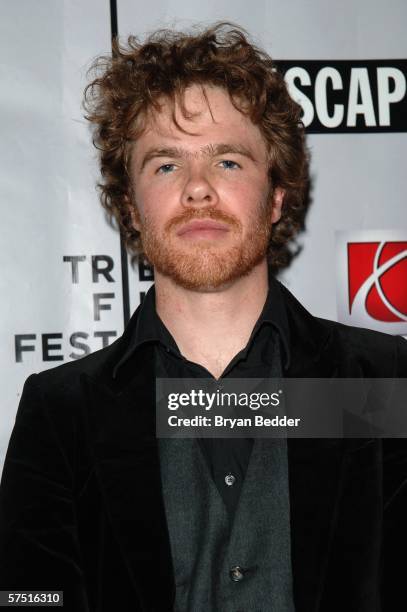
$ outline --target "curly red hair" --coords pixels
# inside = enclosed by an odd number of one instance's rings
[[[280,221],[273,226],[268,251],[268,260],[275,269],[283,268],[293,256],[289,246],[302,226],[305,211],[308,182],[308,156],[305,144],[305,132],[301,117],[301,108],[290,96],[283,78],[269,55],[249,41],[245,30],[229,23],[221,22],[197,33],[187,33],[164,29],[156,31],[142,43],[134,36],[129,36],[126,48],[114,39],[112,56],[100,56],[90,68],[96,72],[96,77],[85,89],[84,99],[85,117],[93,124],[94,132],[93,142],[99,151],[102,180],[98,185],[103,206],[118,223],[128,250],[135,255],[143,255],[139,233],[133,226],[131,212],[132,207],[131,184],[127,166],[131,145],[142,130],[142,120],[150,110],[159,109],[159,98],[166,97],[174,110],[175,101],[180,103],[182,112],[186,112],[182,101],[184,89],[193,84],[220,86],[228,92],[234,106],[259,126],[269,150],[271,184],[285,190],[283,211]]]

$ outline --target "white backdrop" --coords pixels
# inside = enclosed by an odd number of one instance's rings
[[[106,222],[95,191],[98,169],[88,127],[80,107],[87,69],[95,56],[110,51],[110,13],[108,0],[39,0],[21,0],[17,3],[2,3],[0,25],[1,76],[0,109],[0,195],[2,209],[0,355],[3,394],[0,410],[0,473],[24,380],[28,375],[84,355],[113,340],[123,329],[122,298],[119,237]],[[316,71],[332,66],[341,80],[341,91],[334,90],[335,81],[328,80],[328,112],[332,114],[336,102],[343,104],[344,119],[339,129],[325,129],[307,136],[312,155],[313,201],[301,239],[303,250],[280,279],[317,316],[358,324],[346,311],[348,283],[336,270],[346,268],[346,239],[372,244],[396,241],[402,254],[407,247],[406,105],[405,85],[407,58],[407,5],[404,0],[344,0],[340,3],[312,0],[208,2],[204,5],[196,0],[141,3],[134,0],[117,0],[118,28],[122,40],[130,33],[142,36],[158,27],[185,28],[196,22],[207,24],[219,19],[233,21],[247,28],[258,44],[266,48],[274,58],[304,69],[307,60],[316,60]],[[401,265],[394,279],[403,286],[398,296],[399,323],[372,321],[372,326],[387,332],[406,334],[407,258],[401,255]],[[140,279],[139,270],[130,270],[130,303],[132,312],[152,281]],[[322,109],[326,101],[320,77],[318,89],[311,74],[309,86],[303,81],[302,91],[318,97]],[[394,67],[396,78],[382,81],[380,92],[375,79],[380,66]],[[351,86],[346,77],[352,67],[359,69]],[[92,267],[108,268],[107,274],[92,275]],[[386,124],[385,101],[390,112]],[[352,128],[352,112],[358,123]],[[379,117],[380,94],[383,108]]]

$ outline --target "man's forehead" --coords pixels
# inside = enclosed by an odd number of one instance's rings
[[[204,87],[208,94],[207,99],[202,95],[202,89],[186,90],[184,99],[185,107],[177,100],[162,96],[158,98],[159,106],[156,110],[153,105],[147,109],[139,119],[140,131],[134,141],[133,153],[138,156],[159,157],[158,151],[163,151],[163,156],[180,157],[194,156],[205,154],[209,156],[231,152],[240,150],[250,158],[259,160],[266,154],[268,148],[258,126],[254,125],[249,117],[235,108],[230,100],[228,92],[219,87],[213,87],[208,90]],[[202,104],[190,104],[191,99],[200,95],[203,100]]]
[[[248,146],[257,146],[261,141],[265,144],[259,128],[252,123],[250,119],[238,111],[239,116],[234,120],[230,117],[225,117],[219,114],[214,117],[206,115],[203,120],[202,116],[185,117],[178,112],[174,115],[171,108],[167,108],[166,113],[161,113],[154,110],[148,112],[144,117],[137,141],[144,146],[190,146],[195,150],[199,150],[203,152],[213,153],[213,146],[220,143],[233,145],[244,140]]]

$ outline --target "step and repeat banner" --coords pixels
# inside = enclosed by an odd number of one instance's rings
[[[340,3],[321,0],[268,0],[254,3],[222,1],[204,4],[195,0],[173,0],[144,3],[134,0],[39,0],[21,0],[17,3],[2,3],[0,25],[1,36],[0,147],[1,250],[0,353],[2,400],[0,408],[0,474],[24,381],[29,374],[80,358],[113,342],[122,333],[128,312],[132,313],[153,281],[152,270],[142,262],[122,267],[119,233],[107,221],[99,203],[95,186],[98,179],[97,158],[81,105],[87,70],[96,56],[111,53],[112,14],[123,42],[130,33],[142,37],[158,28],[188,29],[196,22],[204,26],[219,20],[231,21],[246,28],[256,42],[270,53],[284,74],[292,97],[301,104],[311,153],[312,201],[300,240],[301,251],[279,278],[314,315],[407,337],[407,92],[407,40],[405,33],[407,6],[404,0],[344,0]]]

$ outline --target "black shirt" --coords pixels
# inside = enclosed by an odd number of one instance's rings
[[[262,311],[253,329],[247,345],[235,355],[223,372],[219,380],[224,377],[243,378],[264,378],[272,376],[271,371],[280,372],[282,367],[288,368],[290,359],[288,322],[278,282],[272,276],[269,269],[269,285],[268,294]],[[215,378],[206,368],[185,358],[180,352],[175,340],[156,312],[155,285],[151,286],[141,304],[134,334],[127,351],[117,366],[114,373],[144,343],[153,343],[156,348],[156,376],[166,378]],[[213,479],[223,499],[230,516],[234,514],[247,468],[253,444],[253,438],[206,438],[198,440]],[[282,356],[282,364],[273,364],[276,354]]]

